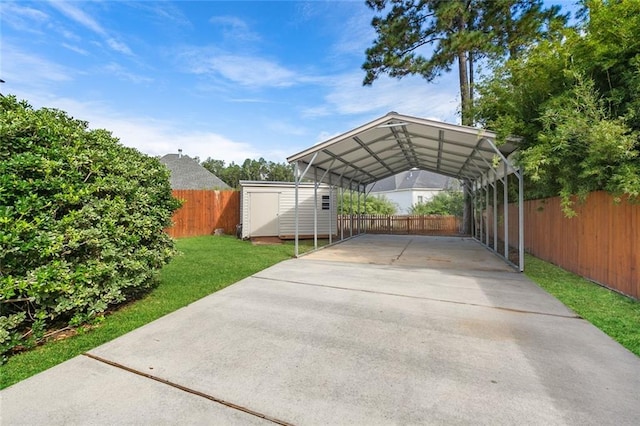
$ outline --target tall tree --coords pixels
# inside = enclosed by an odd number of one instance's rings
[[[497,58],[516,54],[529,44],[544,37],[547,31],[563,24],[566,18],[558,15],[559,7],[544,9],[540,0],[366,0],[366,4],[379,14],[371,20],[378,37],[366,51],[366,60],[362,67],[366,73],[363,85],[370,85],[383,73],[400,79],[407,75],[419,75],[430,82],[451,69],[455,63],[458,68],[462,125],[472,125],[472,91],[474,62],[483,57]]]
[[[247,159],[240,165],[232,162],[227,166],[224,160],[219,160],[209,158],[202,162],[202,166],[213,173],[230,186],[238,189],[240,180],[276,181],[293,182],[294,178],[293,171],[293,166],[285,163],[279,163],[268,161],[263,158],[257,160],[251,159]]]

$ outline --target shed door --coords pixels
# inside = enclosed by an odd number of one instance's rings
[[[250,236],[279,236],[279,193],[270,193],[256,192],[249,194],[250,202]]]

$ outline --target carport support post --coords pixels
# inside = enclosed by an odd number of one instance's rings
[[[477,239],[476,232],[476,218],[475,199],[474,184],[467,180],[464,180],[464,188],[469,192],[469,196],[471,200],[471,212],[470,210],[471,218],[471,223],[470,234],[472,238]]]
[[[358,197],[357,204],[357,234],[359,235],[361,232],[361,213],[360,204],[361,186],[362,185],[358,184],[358,189],[357,193]]]
[[[318,168],[314,168],[314,201],[315,205],[314,212],[314,249],[317,250],[318,248],[318,212],[317,214],[318,206],[317,191],[320,185],[324,181],[327,174],[332,167],[336,160],[334,159],[328,169],[327,168],[318,182],[317,169]],[[331,234],[331,191],[332,187],[331,182],[331,175],[329,175],[329,217],[329,228]],[[331,242],[331,237],[329,237],[329,242]]]
[[[367,198],[366,185],[363,189],[363,212],[366,214]],[[365,217],[362,223],[363,223],[362,229],[363,227],[363,233],[366,233],[367,228],[367,224],[366,217]]]
[[[480,181],[476,190],[476,195],[478,206],[475,208],[479,210],[478,213],[478,235],[479,236],[478,241],[482,242],[484,235],[484,225],[482,221],[482,175]]]
[[[485,213],[484,217],[486,217],[484,221],[485,223],[485,244],[488,248],[489,246],[489,220],[488,216],[489,198],[489,191],[488,172],[484,179],[485,181]]]
[[[330,205],[329,216],[329,244],[332,244],[333,218],[333,210],[335,206],[334,207],[333,196],[333,185],[331,185],[329,189],[329,201]]]
[[[506,162],[504,162],[504,166],[503,187],[504,218],[503,222],[504,226],[504,249],[505,257],[509,260],[509,214],[508,191],[508,167]]]
[[[367,198],[372,190],[374,185],[371,185],[369,189],[365,194],[365,213],[366,211],[366,202]],[[368,222],[370,221],[365,220],[365,227],[364,232],[367,233],[368,229]]]
[[[314,248],[316,251],[318,247],[317,236],[317,226],[318,214],[317,209],[318,211],[317,194],[318,185],[317,178],[317,168],[314,168]]]
[[[469,233],[473,239],[475,237],[474,228],[475,216],[474,207],[473,194],[471,186],[469,182],[465,179],[462,183],[462,187],[464,195],[464,197],[468,197],[470,201],[470,207],[469,212],[470,220]]]
[[[299,178],[298,180],[299,168],[297,160],[294,164],[294,171],[295,193],[295,233],[294,254],[297,258],[299,254],[299,211],[298,205],[299,197]]]
[[[498,223],[497,200],[497,187],[498,179],[497,170],[493,169],[494,174],[493,195],[493,234],[494,232],[493,250],[498,253]]]
[[[294,254],[297,258],[299,254],[299,191],[299,184],[306,174],[311,166],[314,162],[317,156],[317,151],[313,156],[311,160],[308,164],[304,171],[300,173],[299,165],[297,161],[294,164],[294,174],[295,196],[295,233]]]
[[[349,211],[350,213],[349,217],[350,237],[353,237],[353,191],[352,182],[351,180],[349,184],[350,198],[350,207]]]
[[[525,264],[524,255],[524,181],[523,170],[521,167],[518,174],[519,180],[519,203],[518,207],[519,213],[519,265],[520,273],[524,271]]]
[[[344,240],[344,233],[345,219],[344,210],[345,212],[344,205],[344,189],[346,189],[342,186],[342,182],[340,182],[341,184],[339,191],[340,191],[340,198],[339,202],[340,204],[340,208],[339,212],[342,211],[341,218],[339,222],[340,224],[340,240]]]

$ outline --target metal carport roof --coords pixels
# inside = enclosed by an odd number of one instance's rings
[[[508,143],[498,148],[495,144],[496,133],[482,129],[447,123],[390,112],[386,115],[345,133],[318,144],[287,158],[287,162],[295,164],[296,171],[296,184],[305,179],[363,192],[366,185],[407,170],[418,169],[430,171],[461,180],[470,193],[482,191],[486,194],[486,204],[489,205],[489,187],[497,188],[496,183],[500,180],[506,183],[506,176],[512,172],[518,177],[520,197],[520,269],[523,269],[522,192],[522,172],[510,163],[507,156],[516,149],[515,143]],[[494,216],[494,251],[497,251],[497,193],[493,190]],[[489,246],[489,226],[486,219],[486,245]],[[479,235],[473,235],[482,242],[482,226]],[[505,206],[508,205],[507,191],[504,191]],[[504,252],[508,252],[508,236]],[[508,233],[508,222],[504,230]]]
[[[486,130],[409,116],[392,112],[386,115],[341,135],[335,137],[287,158],[288,162],[297,164],[300,170],[312,169],[313,175],[305,174],[310,178],[316,175],[324,182],[340,186],[353,188],[359,185],[365,185],[413,168],[431,171],[447,176],[467,181],[477,180],[488,173],[498,160],[506,161],[506,156],[516,148],[512,143],[498,149],[494,143],[496,134]],[[513,172],[517,170],[509,164]]]

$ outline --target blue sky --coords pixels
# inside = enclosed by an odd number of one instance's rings
[[[381,78],[370,87],[362,87],[364,52],[376,36],[369,24],[374,13],[361,1],[324,2],[262,1],[130,2],[64,1],[1,2],[0,78],[6,81],[0,91],[29,101],[34,107],[57,107],[97,128],[107,128],[124,143],[152,156],[182,151],[187,155],[241,162],[247,157],[282,162],[286,157],[391,111],[458,123],[457,73],[453,72],[431,84],[412,76],[401,80]]]

